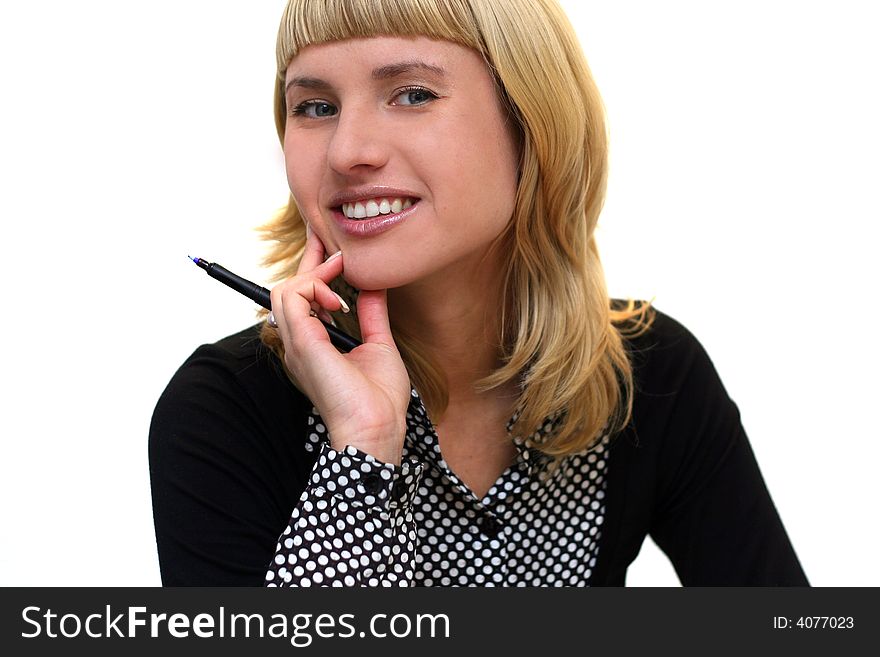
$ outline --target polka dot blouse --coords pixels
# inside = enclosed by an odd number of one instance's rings
[[[482,498],[478,499],[444,462],[435,432],[419,396],[413,390],[407,415],[407,432],[400,466],[384,463],[350,445],[340,452],[331,448],[326,429],[315,408],[310,415],[307,449],[318,454],[308,482],[279,541],[264,583],[268,586],[587,586],[596,563],[604,512],[608,436],[591,450],[567,457],[551,475],[546,468],[549,459],[519,438],[513,438],[518,451],[514,462]],[[553,429],[549,419],[538,433],[545,434]]]

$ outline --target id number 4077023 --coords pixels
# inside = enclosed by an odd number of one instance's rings
[[[852,629],[854,626],[854,618],[851,616],[803,616],[795,618],[791,618],[782,616],[773,616],[773,629]]]

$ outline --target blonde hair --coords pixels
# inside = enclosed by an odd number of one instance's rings
[[[603,104],[571,24],[555,0],[290,0],[283,14],[277,40],[276,126],[282,142],[287,114],[284,90],[285,70],[294,56],[307,45],[358,37],[419,35],[456,42],[481,54],[495,77],[501,98],[518,127],[521,144],[520,176],[512,220],[493,246],[506,252],[499,343],[502,366],[475,385],[483,392],[516,380],[521,389],[513,431],[555,460],[589,448],[623,428],[631,418],[633,390],[632,370],[622,338],[645,332],[654,317],[650,303],[610,303],[594,233],[605,196],[607,173],[607,136]],[[443,370],[413,338],[393,330],[394,336],[414,385],[435,422],[449,403]],[[292,197],[286,208],[262,230],[273,243],[265,264],[280,268],[279,279],[295,274],[305,241],[305,225]],[[333,319],[348,333],[359,335],[356,316],[336,314]],[[264,328],[262,340],[282,356],[283,349],[276,330]],[[562,419],[544,440],[532,436],[549,417]],[[356,292],[338,278],[333,287],[350,301]]]

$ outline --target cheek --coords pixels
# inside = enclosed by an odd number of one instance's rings
[[[453,182],[454,195],[446,201],[457,206],[465,205],[488,219],[486,212],[494,219],[500,216],[505,221],[512,213],[518,181],[518,152],[514,141],[507,127],[497,121],[484,121],[474,124],[461,139],[456,140],[454,149],[448,153],[445,166],[445,176]]]
[[[308,147],[304,142],[286,138],[284,145],[285,168],[289,188],[301,210],[305,214],[315,213],[317,206],[317,199],[321,176],[320,154],[316,149]]]

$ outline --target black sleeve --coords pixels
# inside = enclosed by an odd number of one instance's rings
[[[150,471],[154,518],[162,581],[165,586],[261,586],[276,546],[298,496],[305,486],[305,475],[315,459],[306,455],[292,428],[305,425],[295,389],[284,380],[282,372],[273,370],[265,354],[242,356],[220,344],[200,347],[175,374],[158,402],[151,423],[149,439]]]
[[[662,416],[665,424],[657,458],[655,506],[650,529],[651,536],[670,559],[684,586],[795,586],[808,584],[761,474],[740,419],[739,411],[728,395],[709,357],[694,336],[673,320],[665,318],[672,338],[664,348],[669,350],[664,359],[668,364],[659,374],[669,395],[658,397],[659,403],[668,405]]]

